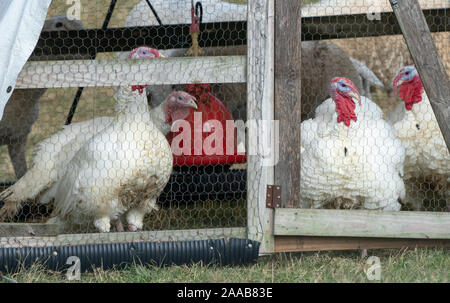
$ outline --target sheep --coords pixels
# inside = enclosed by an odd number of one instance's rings
[[[3,116],[0,122],[0,145],[7,145],[10,158],[13,165],[15,174],[18,179],[24,175],[27,170],[26,155],[26,146],[28,134],[31,132],[32,126],[38,118],[39,112],[39,100],[47,89],[15,89],[5,107]],[[82,22],[75,20],[70,20],[64,15],[60,15],[46,20],[43,27],[43,31],[54,31],[78,29],[83,29]],[[62,59],[62,55],[57,56],[46,56],[36,57],[36,59],[57,60]],[[74,59],[75,56],[65,56],[64,59]]]

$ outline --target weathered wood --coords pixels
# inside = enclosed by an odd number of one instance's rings
[[[17,80],[16,88],[46,88],[111,86],[140,84],[144,85],[202,83],[233,83],[246,82],[246,56],[213,56],[211,57],[197,57],[161,58],[157,60],[84,60],[27,62]]]
[[[247,232],[246,228],[218,228],[216,229],[170,230],[152,231],[127,232],[117,233],[101,233],[79,234],[62,234],[55,237],[0,237],[0,248],[5,247],[43,246],[83,245],[88,244],[111,243],[153,241],[158,242],[199,240],[225,238],[246,238]]]
[[[250,128],[248,133],[247,164],[247,176],[248,238],[261,242],[260,252],[273,251],[273,210],[266,208],[265,203],[267,184],[273,184],[274,172],[270,157],[274,155],[272,134],[266,122],[274,120],[274,111],[273,107],[274,91],[274,0],[248,0],[248,29],[247,90],[247,120],[253,122],[256,127]],[[268,158],[266,152],[270,153]]]
[[[44,236],[53,236],[58,235],[59,231],[59,224],[31,223],[0,223],[0,237],[15,237]]]
[[[306,236],[367,237],[403,238],[432,239],[450,239],[450,213],[428,212],[410,212],[406,211],[398,212],[387,212],[368,210],[338,210],[316,209],[276,209],[275,216],[275,220],[274,235],[302,235]]]
[[[310,17],[302,18],[302,41],[334,39],[356,38],[363,37],[374,37],[390,35],[396,35],[403,34],[393,12],[384,12],[379,15],[379,20],[369,20],[367,13],[359,14]],[[450,16],[450,10],[443,8],[441,9],[428,9],[423,11],[431,32],[443,32],[450,31],[450,24],[446,21]]]
[[[441,247],[450,247],[450,240],[442,240],[430,239],[426,240],[422,239],[400,239],[378,238],[363,238],[341,237],[325,237],[303,236],[275,236],[274,252],[289,252],[312,251],[347,250],[372,249],[408,248]]]
[[[391,0],[392,6],[412,57],[422,81],[423,85],[431,103],[433,110],[442,132],[448,148],[450,150],[450,83],[428,27],[424,16],[417,0]]]
[[[35,50],[29,60],[46,60],[46,56],[65,55],[90,55],[100,52],[115,52],[130,51],[135,48],[144,45],[160,49],[187,48],[191,46],[191,41],[189,37],[189,24],[146,26],[139,27],[100,29],[91,29],[64,31],[43,32]],[[302,41],[345,38],[370,37],[402,34],[393,12],[382,12],[379,20],[368,20],[367,14],[339,15],[302,18]],[[231,22],[203,23],[201,27],[201,31],[198,44],[202,47],[221,47],[247,44],[247,21],[233,21]],[[423,11],[431,32],[444,32],[450,30],[450,24],[446,21],[450,16],[450,10],[444,8],[440,9],[428,9]]]
[[[301,36],[302,33],[301,20],[301,1],[295,0],[276,1],[275,10],[275,102],[274,108],[275,120],[279,122],[279,137],[280,141],[278,162],[275,167],[274,178],[274,184],[283,186],[281,195],[282,207],[297,207],[300,200],[300,135],[301,113]]]

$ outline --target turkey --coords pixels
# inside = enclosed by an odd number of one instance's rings
[[[413,178],[429,178],[438,181],[435,187],[446,193],[447,201],[450,194],[450,155],[436,119],[434,113],[415,66],[411,65],[401,68],[393,82],[394,91],[398,94],[402,101],[387,117],[388,122],[393,126],[395,134],[404,144],[406,148],[405,171],[405,179],[407,183],[408,190],[407,195],[407,203],[412,205],[415,210],[421,210],[423,197],[413,194]]]
[[[111,124],[115,118],[111,117],[100,117],[95,119],[63,126],[62,130],[43,141],[37,145],[33,159],[33,165],[27,173],[12,186],[7,189],[0,194],[0,199],[5,200],[5,205],[0,211],[0,218],[11,217],[17,214],[23,202],[32,200],[40,196],[40,203],[47,203],[54,198],[56,188],[54,185],[64,172],[64,169],[76,153],[88,140]],[[190,95],[182,92],[176,93],[183,98],[174,100],[169,98],[164,101],[157,107],[153,108],[150,112],[151,119],[158,129],[165,135],[169,133],[174,119],[183,119],[188,115],[191,108],[198,108]],[[183,101],[189,98],[188,102]]]
[[[380,109],[373,111],[377,114],[366,110],[377,105],[368,105],[367,98],[362,99],[353,83],[348,78],[333,78],[330,87],[331,98],[335,105],[333,114],[329,115],[327,111],[301,123],[301,196],[303,208],[321,208],[336,200],[349,200],[357,207],[368,209],[374,209],[397,211],[401,208],[399,201],[405,197],[405,187],[402,179],[405,154],[405,149],[401,141],[395,137],[392,127],[380,117]],[[329,105],[322,107],[329,109]]]
[[[0,123],[0,145],[7,145],[10,158],[17,178],[22,177],[27,170],[27,166],[25,153],[28,134],[31,132],[32,126],[37,119],[39,114],[39,100],[47,89],[16,89],[7,103],[5,107],[3,117]],[[66,16],[62,15],[46,20],[43,27],[43,31],[55,31],[79,29],[83,28],[82,22],[75,20],[69,20]],[[34,59],[41,60],[54,60],[61,59],[60,56],[55,56],[46,56],[34,57]]]
[[[117,114],[112,123],[90,139],[86,143],[74,156],[68,164],[63,175],[55,184],[55,208],[48,223],[61,223],[63,229],[69,225],[78,224],[82,225],[92,223],[101,232],[110,232],[111,220],[119,219],[125,212],[129,230],[134,231],[142,228],[144,216],[155,208],[156,200],[168,181],[172,170],[173,159],[171,149],[164,135],[152,120],[148,109],[146,96],[142,92],[142,86],[126,87],[119,87],[115,95],[118,106]],[[184,92],[174,92],[167,97],[168,102],[182,102],[186,104],[196,104],[192,96]],[[159,57],[157,51],[143,46],[131,52],[130,58],[144,58]],[[173,113],[168,113],[171,121],[179,118]]]

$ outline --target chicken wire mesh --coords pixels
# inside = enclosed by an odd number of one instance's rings
[[[145,88],[146,105],[132,110],[133,115],[126,115],[127,131],[119,134],[114,126],[128,106],[121,107],[116,92],[139,97],[138,90],[112,87],[86,87],[73,114],[71,126],[61,129],[68,118],[78,88],[17,89],[8,103],[0,129],[2,140],[0,159],[1,178],[5,189],[16,179],[38,167],[31,181],[22,183],[22,192],[34,192],[25,202],[12,222],[45,222],[53,215],[67,213],[63,234],[121,230],[120,224],[92,214],[106,211],[90,203],[101,196],[103,188],[107,188],[117,196],[106,199],[116,218],[118,213],[124,213],[123,223],[139,229],[160,231],[169,230],[212,228],[246,227],[247,218],[246,189],[246,159],[236,151],[228,157],[211,158],[204,154],[194,157],[183,155],[175,158],[172,172],[166,186],[155,194],[148,192],[163,166],[166,141],[161,137],[146,148],[159,150],[146,163],[136,142],[145,139],[145,134],[161,132],[171,138],[167,131],[163,102],[173,91],[186,91],[197,97],[197,111],[207,112],[205,118],[220,120],[246,120],[246,83],[212,83],[208,85],[190,85],[184,84],[150,85]],[[307,26],[302,34],[302,121],[314,118],[316,107],[330,96],[330,82],[333,77],[345,77],[351,80],[361,96],[370,98],[381,108],[384,119],[403,101],[394,92],[392,82],[401,67],[413,64],[402,35],[392,35],[393,24],[386,23],[373,29],[370,25],[379,22],[379,13],[392,12],[388,0],[323,0],[319,1],[303,1],[302,15]],[[79,1],[79,7],[53,0],[41,38],[31,59],[36,61],[129,58],[131,50],[146,44],[167,57],[183,57],[192,43],[189,31],[191,20],[191,0],[116,1],[108,23],[108,0]],[[206,56],[246,55],[246,1],[203,0],[200,42]],[[449,188],[448,152],[443,154],[445,173],[430,173],[412,166],[409,177],[397,181],[405,184],[406,195],[401,203],[401,210],[447,211]],[[365,208],[359,196],[351,202],[334,187],[329,177],[333,171],[324,176],[325,181],[304,178],[305,189],[311,191],[311,198],[303,191],[304,207],[345,208]],[[448,73],[450,65],[448,50],[449,35],[446,21],[448,1],[420,1],[422,9],[430,10],[427,19],[432,29],[439,28],[433,37]],[[163,124],[157,130],[139,126],[139,119],[144,119],[147,104],[152,119]],[[145,177],[133,175],[137,170],[129,157],[134,151],[139,154],[136,159],[147,164]],[[128,218],[126,212],[144,202],[146,210],[133,216],[138,219],[144,214],[143,226]],[[372,170],[378,180],[384,180],[389,185],[391,176],[380,168],[379,172]],[[322,163],[315,163],[308,173],[317,176],[324,175]],[[368,181],[361,177],[359,188],[361,195],[372,190]],[[167,74],[189,75],[192,71],[173,68]],[[344,158],[353,153],[354,139],[344,149]],[[75,184],[85,184],[83,197],[72,189]],[[11,190],[2,194],[4,202],[12,201]],[[117,145],[112,145],[121,135],[128,139]],[[349,164],[344,162],[329,163],[331,168]],[[425,136],[428,126],[420,125],[422,132],[416,136]],[[121,174],[129,172],[133,176],[125,182]],[[49,169],[54,175],[52,181],[45,180]],[[110,131],[106,137],[95,136],[106,129]],[[53,166],[63,158],[62,170]],[[182,109],[175,117],[187,119]],[[302,154],[302,167],[309,167],[304,163],[308,153]],[[60,72],[58,77],[70,77],[69,72]],[[77,20],[68,20],[66,14],[74,14]],[[71,160],[80,148],[85,150],[77,154],[78,160]],[[316,145],[315,153],[325,151]],[[136,182],[146,186],[133,188]],[[364,18],[346,16],[363,14]],[[103,150],[115,151],[105,156]],[[420,130],[413,124],[412,133]],[[120,191],[123,185],[129,185],[124,192]],[[147,26],[164,26],[148,30]],[[64,140],[57,136],[65,131]],[[39,188],[37,180],[46,185]],[[37,69],[34,77],[41,77]],[[59,201],[52,200],[59,193]],[[121,209],[123,201],[129,204]],[[305,143],[306,150],[313,148]],[[195,69],[203,69],[200,63]],[[370,137],[377,129],[371,129]]]

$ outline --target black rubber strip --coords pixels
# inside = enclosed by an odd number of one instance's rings
[[[206,265],[243,265],[255,262],[258,257],[260,243],[247,239],[232,238],[228,239],[214,239],[193,241],[147,242],[98,244],[93,244],[69,246],[37,247],[5,248],[0,248],[0,271],[7,273],[16,272],[20,269],[28,269],[33,264],[38,263],[51,270],[58,271],[67,270],[72,264],[66,265],[68,257],[75,256],[79,258],[82,272],[91,271],[95,268],[112,269],[121,269],[130,264],[154,265],[162,266],[192,264],[201,262]]]

